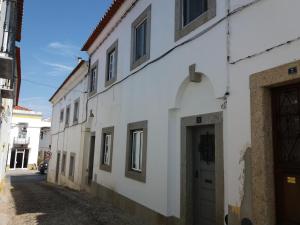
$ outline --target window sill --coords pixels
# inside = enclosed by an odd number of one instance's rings
[[[115,76],[113,79],[106,81],[105,82],[105,88],[113,84],[117,79],[116,77],[117,77],[116,73]]]
[[[112,169],[111,166],[106,165],[102,164],[100,166],[100,170],[106,171],[107,172],[111,172]]]
[[[145,173],[132,170],[128,170],[125,172],[125,176],[128,178],[144,183],[146,183],[146,178]]]

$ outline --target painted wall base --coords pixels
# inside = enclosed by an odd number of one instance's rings
[[[97,197],[98,197],[103,200],[110,203],[116,207],[121,209],[128,213],[141,219],[152,225],[180,225],[180,222],[178,218],[172,217],[167,217],[160,214],[150,209],[119,194],[97,183],[93,182],[91,188],[91,193]]]

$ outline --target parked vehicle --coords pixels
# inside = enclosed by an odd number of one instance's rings
[[[48,161],[43,161],[39,166],[39,171],[41,174],[45,174],[46,171],[47,173],[48,165]]]

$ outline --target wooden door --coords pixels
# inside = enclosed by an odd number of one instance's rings
[[[94,159],[95,143],[95,136],[93,136],[95,135],[91,136],[90,143],[90,148],[89,159],[88,176],[88,184],[90,185],[92,181],[93,177],[93,171],[94,163]]]
[[[292,85],[276,88],[272,90],[273,127],[274,163],[275,188],[276,198],[276,209],[277,225],[300,225],[300,84],[296,85]]]
[[[55,182],[58,183],[59,174],[60,166],[60,155],[61,155],[58,151],[57,156],[56,171],[56,173]]]
[[[207,125],[194,128],[193,133],[193,188],[193,225],[216,225],[216,204],[215,169],[215,134],[214,125]]]

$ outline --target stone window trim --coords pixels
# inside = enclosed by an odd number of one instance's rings
[[[80,103],[80,98],[78,98],[74,101],[74,105],[73,118],[73,125],[74,125],[78,124],[79,118]],[[77,102],[78,104],[78,109],[76,110],[78,110],[77,114],[77,118],[75,118],[75,113],[76,107],[75,106]]]
[[[75,169],[76,165],[75,167],[76,161],[76,153],[71,152],[70,154],[69,167],[69,177],[68,175],[69,179],[69,180],[74,181],[75,171]],[[73,168],[72,168],[71,167],[71,158],[74,157]],[[73,170],[72,176],[70,173],[71,168],[72,170]]]
[[[146,172],[147,152],[147,146],[148,126],[148,121],[142,121],[138,122],[130,123],[127,126],[127,138],[126,153],[125,176],[128,178],[141,182],[146,183]],[[136,130],[142,130],[143,132],[143,140],[142,161],[142,170],[141,172],[135,171],[131,169],[131,157],[132,137],[132,132]]]
[[[113,151],[114,133],[114,128],[113,126],[111,127],[107,127],[102,129],[101,146],[100,163],[100,170],[105,170],[103,171],[111,172],[112,170],[112,163]],[[104,158],[104,151],[105,139],[105,135],[106,135],[109,134],[111,135],[111,141],[110,158],[110,165],[105,165],[103,162]]]
[[[65,126],[65,127],[69,127],[70,123],[70,119],[71,105],[69,104],[68,106],[67,104],[66,111]],[[67,112],[69,108],[69,114],[68,116]]]
[[[97,60],[91,67],[89,76],[88,81],[88,87],[89,97],[94,96],[92,95],[96,94],[97,90],[98,78],[98,65],[99,61]],[[96,71],[95,90],[91,91],[90,92],[91,88],[91,82],[92,72],[95,68]]]
[[[150,55],[151,29],[151,5],[149,5],[138,17],[132,24],[131,33],[131,67],[130,69],[132,70],[136,68],[142,64],[150,59]],[[146,54],[137,60],[135,60],[136,44],[136,30],[137,26],[141,24],[141,23],[146,20],[147,20],[146,40]]]
[[[216,0],[208,0],[208,10],[192,21],[188,24],[184,26],[183,23],[183,0],[176,0],[175,5],[175,41],[177,41],[183,37],[190,33],[216,16]]]
[[[64,109],[61,109],[60,114],[60,123],[62,123],[64,119]]]
[[[117,75],[118,59],[118,40],[117,40],[107,49],[106,56],[106,64],[105,83],[105,87],[106,87],[114,83],[117,79]],[[109,56],[111,52],[112,52],[115,51],[115,59],[114,70],[113,79],[109,80],[108,81],[109,65]]]
[[[62,158],[61,173],[64,177],[66,173],[67,156],[67,152],[65,151],[64,151],[62,153]],[[65,155],[65,161],[63,161],[64,157]]]

